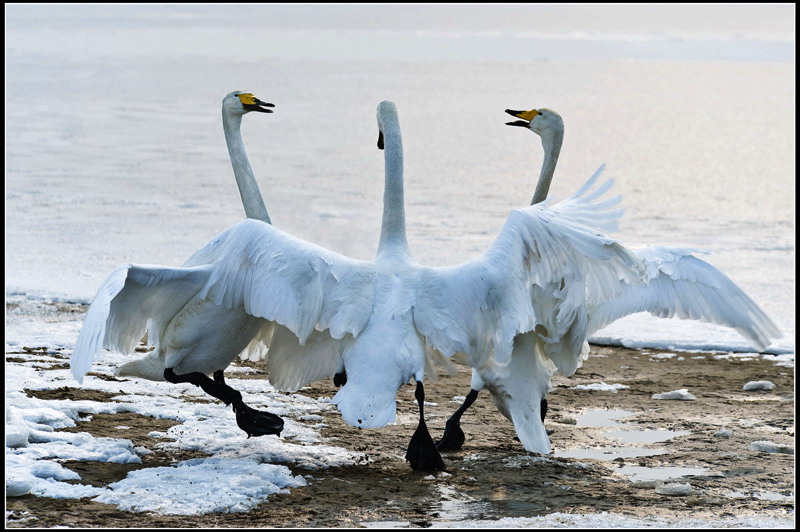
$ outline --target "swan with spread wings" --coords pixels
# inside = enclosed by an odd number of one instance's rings
[[[471,388],[463,404],[447,421],[444,436],[435,443],[440,451],[459,449],[466,440],[459,420],[477,397],[480,390],[487,388],[500,411],[513,423],[518,436],[527,451],[549,453],[550,445],[543,424],[547,407],[546,395],[552,375],[557,371],[571,376],[588,355],[590,335],[624,316],[645,311],[659,317],[673,317],[710,322],[734,328],[760,351],[781,335],[780,331],[757,305],[725,275],[713,266],[693,255],[703,251],[659,246],[651,246],[632,251],[644,275],[635,281],[608,279],[598,285],[593,278],[553,277],[546,284],[533,283],[530,294],[536,325],[533,331],[520,333],[515,339],[510,364],[497,371],[490,366],[473,368]],[[538,204],[546,200],[561,149],[565,126],[560,115],[551,109],[521,111],[506,109],[507,113],[520,119],[506,124],[531,130],[541,138],[544,154],[540,175],[531,203]],[[590,200],[603,192],[599,189],[583,199]],[[614,229],[609,224],[603,231]]]
[[[378,106],[379,145],[385,148],[385,187],[379,248],[374,261],[355,260],[294,237],[258,220],[245,220],[228,229],[195,254],[184,268],[123,267],[104,284],[112,302],[128,278],[155,291],[168,290],[170,304],[178,306],[192,298],[261,318],[275,327],[269,346],[270,383],[282,390],[294,390],[311,381],[347,372],[347,380],[333,399],[347,423],[364,428],[382,427],[396,418],[396,390],[414,378],[421,419],[405,455],[415,470],[439,470],[445,466],[426,428],[423,415],[426,349],[434,349],[449,357],[460,352],[489,388],[506,388],[510,397],[499,405],[511,417],[527,448],[541,452],[549,451],[549,441],[538,418],[538,405],[549,384],[549,375],[538,371],[539,364],[571,374],[586,354],[582,348],[591,323],[587,310],[643,283],[648,273],[640,258],[605,234],[613,229],[621,211],[611,210],[618,199],[598,200],[611,184],[594,189],[599,171],[575,194],[556,204],[544,203],[513,211],[493,244],[481,256],[458,266],[443,268],[422,267],[412,259],[406,236],[403,183],[403,151],[396,105],[387,101]],[[105,337],[123,337],[127,331],[112,320],[93,320],[92,346],[73,356],[73,372],[86,372]],[[522,420],[535,417],[539,424]]]
[[[120,267],[112,273],[98,291],[88,312],[71,359],[72,373],[80,383],[102,346],[126,353],[131,353],[146,332],[155,349],[140,359],[124,364],[117,369],[117,374],[173,383],[188,382],[200,387],[208,394],[233,406],[238,426],[250,436],[280,434],[284,420],[273,414],[256,410],[244,404],[240,393],[225,383],[223,371],[239,353],[259,352],[263,340],[271,331],[271,324],[240,309],[225,308],[195,297],[192,292],[192,283],[179,271],[158,266],[128,265]],[[244,147],[240,130],[243,116],[249,112],[272,113],[273,104],[262,101],[247,91],[231,91],[222,100],[222,121],[225,138],[234,174],[247,217],[271,223]],[[194,265],[190,257],[185,266]],[[213,380],[207,376],[213,373]]]

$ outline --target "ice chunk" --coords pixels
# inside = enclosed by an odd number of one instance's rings
[[[689,393],[687,389],[682,389],[658,394],[653,394],[652,399],[665,400],[694,400],[697,398],[690,393]]]
[[[758,440],[760,441],[755,441],[749,444],[749,450],[773,453],[794,454],[794,448],[788,445],[778,444],[774,442],[765,440]]]
[[[691,494],[692,490],[691,485],[687,483],[666,483],[658,482],[655,489],[656,494],[674,496],[685,496]]]
[[[773,389],[775,385],[769,381],[750,381],[743,386],[743,390],[746,391],[762,390],[769,391]]]

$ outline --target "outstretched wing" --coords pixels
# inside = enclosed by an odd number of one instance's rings
[[[690,319],[714,323],[734,328],[760,350],[764,350],[773,340],[781,336],[780,331],[765,313],[738,287],[724,274],[710,264],[692,255],[696,250],[653,246],[634,251],[645,265],[645,277],[642,283],[630,284],[620,284],[618,292],[611,298],[603,302],[590,312],[590,334],[629,314],[646,311],[658,317]]]
[[[347,334],[355,336],[364,328],[372,310],[374,270],[372,263],[351,259],[294,237],[266,223],[248,219],[237,224],[222,234],[191,258],[191,262],[204,262],[212,267],[208,280],[199,293],[199,297],[229,308],[240,308],[252,315],[276,322],[292,331],[303,345],[315,328],[321,331],[328,329],[332,338],[338,339]]]
[[[342,371],[342,351],[365,327],[372,311],[375,272],[372,263],[351,259],[289,235],[263,222],[247,219],[227,230],[190,258],[186,264],[207,264],[212,269],[198,296],[220,306],[239,309],[279,325],[270,333],[267,363],[272,384],[283,390],[295,390],[309,382]]]
[[[621,210],[609,210],[620,201],[618,197],[592,203],[612,185],[611,181],[590,192],[602,170],[602,166],[576,194],[554,206],[545,202],[512,212],[494,244],[481,257],[457,267],[423,270],[414,311],[415,324],[430,346],[448,355],[463,351],[474,368],[493,363],[507,365],[517,335],[534,330],[544,340],[545,352],[562,372],[570,374],[580,365],[581,347],[587,335],[587,309],[616,294],[620,281],[635,282],[643,275],[636,257],[613,239],[602,234],[615,229]]]
[[[148,330],[152,341],[156,342],[172,317],[203,287],[211,271],[209,266],[174,268],[150,265],[125,264],[113,271],[101,286],[93,300],[83,324],[70,361],[71,371],[78,382],[82,382],[83,376],[90,368],[103,347],[130,353]]]

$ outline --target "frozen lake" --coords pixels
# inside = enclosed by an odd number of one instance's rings
[[[550,107],[565,117],[566,138],[550,195],[563,199],[604,162],[626,209],[618,236],[629,246],[656,244],[709,250],[706,259],[726,273],[769,313],[787,335],[772,348],[794,351],[795,109],[794,26],[778,7],[742,6],[717,10],[715,27],[705,27],[679,11],[654,8],[604,24],[592,19],[592,9],[526,7],[512,16],[517,7],[460,9],[455,22],[445,7],[387,7],[260,6],[243,15],[242,7],[11,6],[7,11],[6,154],[6,293],[88,301],[107,274],[118,264],[128,262],[179,265],[205,242],[244,217],[221,132],[220,101],[230,90],[245,89],[277,105],[275,115],[246,116],[242,135],[273,222],[284,230],[344,254],[369,260],[378,246],[384,158],[376,148],[375,107],[386,98],[397,103],[403,128],[409,241],[417,261],[442,266],[467,260],[488,247],[511,209],[528,203],[542,159],[540,140],[528,132],[505,126],[504,108]],[[598,341],[682,348],[749,349],[736,333],[702,324],[633,316],[598,334]]]

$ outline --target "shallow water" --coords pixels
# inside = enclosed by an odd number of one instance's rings
[[[554,451],[553,455],[557,457],[583,459],[591,459],[607,461],[612,461],[619,458],[632,458],[646,456],[654,456],[667,453],[662,449],[649,449],[638,447],[601,447],[583,448]]]
[[[576,418],[576,425],[580,426],[595,427],[604,427],[620,426],[624,425],[616,420],[623,419],[635,415],[634,412],[623,410],[596,409],[594,410],[589,410],[580,414]]]
[[[608,462],[640,457],[655,456],[667,454],[666,449],[644,447],[640,444],[653,444],[667,441],[677,437],[689,435],[691,431],[676,431],[664,429],[637,429],[637,424],[617,421],[635,416],[635,412],[616,409],[591,409],[576,416],[576,426],[596,428],[612,427],[618,429],[598,432],[600,436],[608,440],[614,446],[604,446],[601,442],[597,446],[556,450],[553,456],[565,458],[601,460]],[[705,474],[708,469],[669,466],[653,467],[622,465],[616,468],[616,472],[629,477],[633,481],[667,480],[683,476]],[[616,445],[620,441],[625,445]]]
[[[622,466],[617,469],[617,473],[630,477],[630,480],[638,482],[671,480],[686,476],[701,475],[707,474],[708,468],[676,467],[652,467],[630,466]]]
[[[611,431],[605,432],[606,437],[615,439],[630,444],[636,444],[643,443],[648,444],[662,442],[677,437],[691,434],[691,431],[674,431],[663,429],[658,429],[654,430],[629,430]]]

